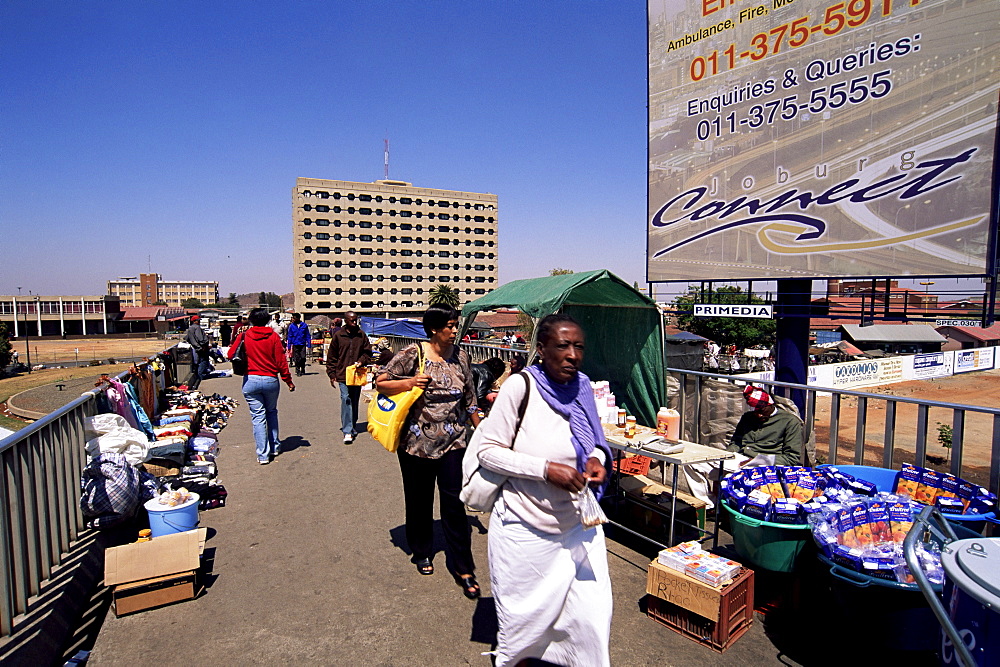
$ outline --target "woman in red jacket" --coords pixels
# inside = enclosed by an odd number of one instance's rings
[[[286,383],[290,391],[295,391],[295,386],[290,375],[282,342],[279,336],[268,326],[270,316],[265,309],[255,309],[249,314],[250,328],[238,335],[229,348],[230,360],[243,341],[248,370],[243,380],[242,390],[252,417],[257,459],[261,465],[265,465],[280,454],[280,447],[277,403],[280,390],[279,377]]]

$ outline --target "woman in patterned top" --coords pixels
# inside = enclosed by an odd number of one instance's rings
[[[390,395],[421,386],[425,391],[412,407],[402,433],[397,453],[403,480],[406,536],[412,552],[412,561],[421,575],[433,574],[433,500],[435,483],[440,495],[440,511],[448,555],[448,568],[468,599],[478,598],[481,590],[474,576],[475,566],[471,550],[471,531],[463,504],[459,497],[462,479],[462,463],[470,420],[473,427],[480,423],[469,357],[455,343],[459,312],[445,306],[432,306],[423,314],[423,327],[430,341],[407,346],[393,357],[375,381],[378,392]],[[425,360],[424,372],[419,374],[420,356]]]

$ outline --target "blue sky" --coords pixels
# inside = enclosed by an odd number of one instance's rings
[[[496,193],[500,201],[500,282],[545,275],[556,266],[580,271],[606,267],[628,281],[644,281],[646,170],[646,11],[645,2],[562,1],[296,2],[199,2],[152,0],[140,2],[58,2],[11,0],[0,4],[0,213],[3,232],[0,293],[103,294],[108,278],[153,270],[168,279],[218,279],[221,293],[292,289],[291,190],[297,176],[373,182],[383,176],[383,139],[391,143],[390,177],[428,187]]]

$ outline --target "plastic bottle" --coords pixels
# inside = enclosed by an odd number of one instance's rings
[[[616,426],[619,428],[625,428],[627,419],[627,413],[624,407],[616,409]]]
[[[670,440],[679,440],[680,434],[680,415],[678,411],[663,407],[657,412],[657,434],[665,437]]]
[[[624,437],[628,439],[632,439],[635,436],[637,427],[636,418],[630,415],[626,417],[626,421]]]

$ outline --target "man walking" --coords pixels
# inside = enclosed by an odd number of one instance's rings
[[[208,376],[210,340],[200,325],[200,316],[196,314],[190,317],[190,324],[185,334],[184,340],[191,346],[191,374],[187,382],[188,390],[198,389],[201,381]]]
[[[357,434],[358,409],[360,398],[361,386],[350,386],[346,384],[346,369],[350,366],[360,366],[363,359],[368,363],[373,359],[372,346],[366,334],[361,330],[357,313],[350,311],[344,315],[344,327],[335,332],[331,340],[326,362],[327,371],[332,387],[336,388],[340,384],[342,430],[344,435],[344,444],[352,444]]]
[[[298,313],[293,313],[291,317],[291,323],[288,327],[286,337],[286,349],[291,352],[291,359],[295,368],[296,375],[301,376],[305,375],[306,353],[307,349],[311,348],[311,335],[308,326],[301,321],[301,315]]]

